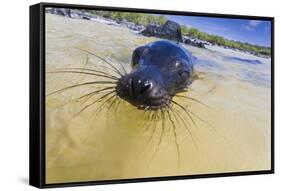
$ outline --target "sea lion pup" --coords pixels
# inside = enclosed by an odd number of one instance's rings
[[[186,109],[178,103],[172,100],[176,94],[185,91],[191,83],[194,77],[193,57],[187,50],[177,43],[165,40],[159,40],[137,48],[133,51],[131,65],[132,63],[132,70],[130,73],[126,73],[124,66],[121,64],[126,74],[121,73],[116,67],[103,58],[89,51],[78,48],[79,50],[96,57],[102,60],[106,64],[119,76],[112,75],[100,70],[84,68],[63,68],[57,71],[49,72],[47,73],[64,73],[81,74],[100,77],[107,80],[96,80],[72,85],[47,94],[50,95],[75,88],[92,85],[106,85],[105,88],[94,90],[78,98],[78,100],[86,99],[86,102],[91,100],[90,98],[96,95],[102,95],[90,103],[83,107],[79,113],[96,104],[100,103],[100,101],[105,100],[101,107],[118,97],[130,103],[140,109],[156,110],[164,108],[170,108],[170,103],[174,104],[186,111]],[[194,101],[201,103],[193,98],[185,96],[179,96]],[[114,100],[111,105],[116,103]]]
[[[162,40],[153,42],[135,49],[132,55],[132,59],[131,63],[133,68],[130,73],[122,76],[117,82],[116,91],[118,96],[140,109],[145,109],[156,110],[167,106],[171,103],[173,96],[182,91],[192,82],[193,72],[193,63],[191,54],[185,49],[178,44],[170,41]]]

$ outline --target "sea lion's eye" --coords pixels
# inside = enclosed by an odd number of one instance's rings
[[[181,71],[178,73],[181,79],[183,80],[187,80],[189,77],[189,72],[187,71]]]

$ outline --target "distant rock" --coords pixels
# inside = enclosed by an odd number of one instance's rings
[[[124,19],[120,21],[117,22],[121,25],[124,26],[125,26],[131,30],[139,32],[145,29],[146,28],[142,25],[139,25],[133,22],[128,22],[128,21]]]
[[[65,8],[47,8],[46,11],[48,13],[59,15],[69,17],[71,17],[71,9]]]
[[[188,39],[184,39],[183,42],[186,44],[191,45],[192,44],[192,40]]]
[[[87,14],[84,11],[80,10],[64,8],[47,8],[46,11],[46,13],[49,13],[58,15],[67,17],[77,19],[92,20],[97,18],[96,16]]]
[[[200,48],[205,48],[205,45],[209,45],[208,44],[198,40],[194,39],[190,39],[185,37],[184,39],[183,37],[183,42],[186,44]]]
[[[182,42],[181,28],[179,24],[173,21],[168,20],[165,24],[161,26],[153,24],[149,24],[141,33],[142,35],[149,36],[153,36],[161,38],[163,38],[176,41],[178,42]]]

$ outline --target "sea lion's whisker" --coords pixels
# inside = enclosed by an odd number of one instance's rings
[[[95,67],[100,68],[98,67],[103,68],[109,70],[113,72],[115,72],[113,73],[119,76],[112,75],[118,78],[123,77],[119,75],[121,74],[117,74],[115,70],[114,70],[110,67],[105,66],[107,65],[102,65],[96,64]]]
[[[171,100],[172,102],[180,107],[186,111],[187,111],[194,116],[206,124],[210,126],[211,126],[209,123],[197,115],[193,112],[184,107],[175,101],[173,100]]]
[[[123,64],[120,62],[120,64],[122,68],[125,73],[126,76],[127,72]]]
[[[207,107],[208,108],[209,108],[211,107],[206,104],[194,98],[188,96],[182,95],[174,95],[177,97],[185,98],[189,100],[191,100],[200,104]]]
[[[101,89],[93,91],[82,96],[81,96],[78,98],[76,99],[80,99],[80,100],[86,97],[88,97],[88,99],[86,101],[90,98],[91,98],[91,96],[106,90],[108,90],[116,88],[115,86],[111,86],[109,87],[108,87]]]
[[[183,122],[187,122],[185,123],[184,124],[188,123],[189,125],[189,123],[180,112],[181,111],[177,111],[175,108],[174,110],[175,114],[176,112],[180,118],[184,120]],[[198,127],[195,121],[192,116],[187,112],[189,111],[184,111],[191,120],[192,123],[197,129]],[[186,129],[189,133],[191,136],[192,138],[191,131],[188,127],[187,125],[183,126],[187,128]],[[181,107],[180,109],[182,109]]]
[[[147,131],[148,130],[150,126],[149,122],[151,121],[151,116],[153,113],[149,110],[147,110],[148,112],[147,116],[145,117],[145,121],[143,125],[144,127],[144,131]],[[145,125],[148,124],[147,126]]]
[[[178,103],[172,100],[173,99],[167,99],[176,105],[180,107],[180,109],[184,110],[185,112],[191,120],[194,125],[194,126],[198,128],[198,127],[195,121],[192,117],[189,112],[190,112],[190,111]]]
[[[178,171],[180,168],[180,151],[179,144],[177,139],[176,128],[175,124],[170,114],[170,113],[169,109],[165,107],[165,109],[168,114],[168,118],[170,121],[173,127],[173,134],[174,136],[175,144],[177,151],[178,167]]]
[[[114,107],[114,112],[117,113],[120,103],[123,101],[117,94],[118,99],[119,98],[117,103],[116,104],[115,109]]]
[[[117,97],[119,96],[115,96],[112,100],[111,98],[111,101],[109,105],[109,107],[108,105],[106,109],[108,110],[105,112],[109,113],[111,110],[113,106],[119,98]],[[108,126],[109,122],[108,121],[109,119],[108,115],[106,118],[107,125],[107,129],[109,125]]]
[[[82,112],[85,111],[85,110],[99,101],[100,101],[110,95],[115,92],[115,90],[104,94],[98,98],[93,102],[87,105],[80,110],[76,115],[78,115]]]
[[[162,142],[163,137],[165,129],[165,114],[162,108],[159,110],[161,111],[161,115],[160,116],[162,124],[161,129],[160,137],[157,144],[155,149],[153,153],[149,162],[149,165],[153,159],[155,155],[159,150],[160,146]]]
[[[111,110],[113,106],[119,98],[118,97],[117,95],[112,101],[108,107],[107,110],[109,113],[110,111]]]
[[[224,136],[220,134],[221,133],[217,131],[215,127],[214,127],[206,121],[201,118],[199,119],[204,121],[203,122],[219,135],[227,142],[228,142],[227,138]],[[189,114],[190,113],[196,117],[198,118],[200,116],[198,116],[186,108],[184,110],[185,112],[185,113]],[[179,114],[177,115],[182,117],[180,117],[181,119],[182,120],[183,120],[187,122],[180,112],[176,110],[173,110]],[[199,151],[199,148],[195,140],[195,138],[196,137],[192,138],[194,141],[193,140],[194,144]],[[195,122],[192,117],[193,116],[187,115],[191,118],[189,119],[192,119],[194,125],[198,128],[197,124]],[[188,131],[190,131],[186,125],[185,126]],[[176,103],[173,104],[176,104],[177,105]],[[179,106],[179,103],[178,105]],[[185,110],[186,110],[188,111],[186,111]]]
[[[146,123],[149,122],[151,122],[152,118],[153,120],[153,116],[154,112],[151,110],[146,110],[149,111],[148,118],[146,121]],[[150,126],[153,124],[150,124],[152,123],[148,124],[148,126],[144,128],[144,131],[146,131],[150,129]]]
[[[115,113],[117,112],[120,106],[120,104],[124,102],[124,100],[123,99],[118,96],[120,95],[117,95],[115,96],[119,98],[117,103],[114,109]]]
[[[77,49],[78,49],[91,55],[96,56],[94,57],[98,58],[103,61],[107,64],[112,67],[115,72],[117,72],[117,74],[119,74],[122,78],[123,75],[122,74],[118,69],[105,59],[87,50],[82,49],[77,47]]]
[[[171,109],[171,111],[173,114],[176,119],[177,117],[177,121],[179,121],[178,118],[179,117],[183,124],[191,139],[196,149],[199,150],[199,148],[193,135],[191,131],[186,124],[182,116],[178,113],[177,114],[177,110],[175,109]]]
[[[98,107],[93,113],[95,113],[95,117],[97,117],[97,115],[104,109],[103,105],[104,106],[110,102],[112,98],[113,99],[116,95],[116,93],[112,95],[108,98],[100,105]],[[104,97],[103,99],[105,99]]]
[[[102,74],[103,74],[110,77],[114,78],[118,80],[119,78],[118,77],[107,73],[99,70],[92,69],[86,68],[82,68],[76,67],[74,68],[60,68],[58,69],[67,70],[76,70],[80,71],[78,70],[87,71],[96,72]]]
[[[153,111],[153,131],[149,139],[149,144],[151,142],[153,138],[157,128],[156,129],[157,125],[157,111]]]
[[[182,120],[183,118],[184,120],[188,126],[191,126],[192,124],[195,125],[192,123],[190,124],[188,120],[185,118],[184,114],[183,114],[179,111],[176,109],[173,110],[176,112],[180,117],[181,115]]]
[[[115,103],[112,109],[113,111],[114,109],[115,114],[118,110],[118,108],[121,103],[123,100],[117,95],[115,96],[117,97],[116,104]]]
[[[110,84],[116,84],[116,82],[110,81],[90,81],[92,82],[88,82],[77,84],[63,88],[55,91],[48,94],[46,95],[48,96],[64,91],[70,89],[79,87],[88,85],[99,84],[107,84],[105,85]]]
[[[148,130],[147,129],[147,127],[145,127],[148,122],[149,122],[149,118],[151,113],[150,110],[144,110],[144,119],[145,119],[141,126],[144,127],[144,131]]]
[[[148,141],[147,146],[150,145],[150,144],[153,139],[155,133],[157,129],[157,111],[153,110],[151,110],[151,112],[153,115],[152,114],[152,119],[151,119],[153,123],[152,125],[153,127],[153,133],[152,131]],[[149,168],[151,160],[152,160],[153,154],[152,154],[151,158],[147,164],[147,168]]]
[[[106,75],[89,72],[74,71],[68,70],[70,71],[64,70],[59,71],[47,72],[49,74],[66,73],[81,74],[87,75],[96,76],[107,78],[113,80],[118,80],[118,78],[112,77]]]
[[[158,150],[162,141],[165,129],[165,123],[166,119],[165,118],[165,114],[162,108],[160,109],[161,111],[161,122],[162,120],[161,133],[160,138],[157,150]]]
[[[202,121],[209,127],[214,131],[219,134],[220,134],[215,128],[215,127],[211,125],[211,124],[204,120],[200,117],[194,113],[189,110],[187,112],[191,113],[193,115],[198,118],[198,119]],[[223,135],[222,137],[226,140],[227,140]],[[194,124],[198,127],[196,124],[196,123]],[[185,109],[187,109],[186,107]]]

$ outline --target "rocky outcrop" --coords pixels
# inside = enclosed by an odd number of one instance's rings
[[[81,10],[72,9],[64,8],[46,8],[46,13],[49,13],[58,15],[67,17],[77,19],[92,20],[97,18],[96,16],[92,15],[90,15]]]
[[[186,44],[200,48],[205,48],[205,44],[202,42],[195,40],[188,39],[184,39],[183,42]]]
[[[178,42],[182,42],[181,28],[179,24],[173,21],[168,21],[163,25],[161,26],[153,24],[149,24],[141,33],[142,35],[149,36],[153,36],[166,39],[173,40]]]
[[[128,28],[133,31],[139,32],[145,29],[146,28],[142,25],[139,25],[133,22],[130,22],[125,19],[121,19],[123,20],[118,20],[117,23]]]
[[[71,17],[71,9],[65,8],[46,8],[46,13],[49,13],[63,16],[70,17]]]

